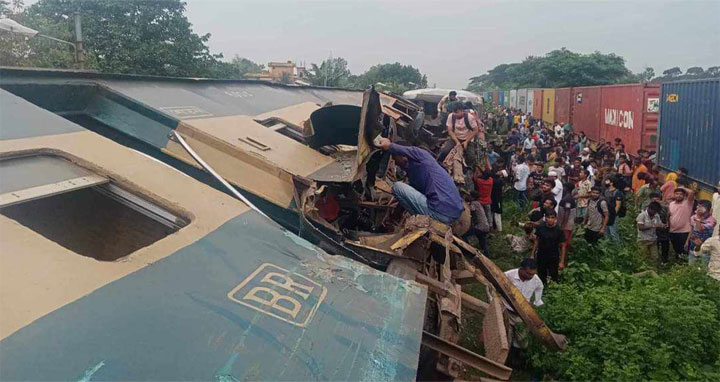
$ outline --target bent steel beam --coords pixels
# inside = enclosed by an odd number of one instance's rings
[[[424,330],[422,338],[422,344],[451,358],[459,360],[465,364],[491,376],[503,380],[509,380],[512,372],[512,369],[504,365],[477,354],[425,331]]]

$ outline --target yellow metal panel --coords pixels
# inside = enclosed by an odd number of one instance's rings
[[[547,123],[554,123],[554,119],[555,93],[555,89],[542,89],[543,100],[542,105],[543,109],[542,114],[542,119]]]

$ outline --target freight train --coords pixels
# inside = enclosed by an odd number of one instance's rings
[[[484,92],[482,97],[493,104],[522,110],[547,123],[571,123],[575,131],[583,132],[593,141],[611,141],[615,138],[621,138],[629,154],[634,154],[640,149],[656,152],[656,161],[664,172],[674,171],[681,167],[688,169],[690,179],[694,181],[702,196],[708,197],[720,180],[720,106],[720,79],[703,80],[670,82],[662,84],[645,83],[547,89],[521,89]]]

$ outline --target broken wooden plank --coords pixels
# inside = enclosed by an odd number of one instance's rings
[[[407,247],[409,245],[419,238],[426,234],[428,231],[428,229],[419,229],[408,234],[402,237],[390,246],[391,250],[396,250]]]

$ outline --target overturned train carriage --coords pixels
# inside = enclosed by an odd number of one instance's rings
[[[564,339],[549,331],[526,301],[491,262],[455,237],[449,227],[426,220],[404,216],[389,192],[395,174],[388,156],[374,148],[372,142],[379,135],[416,140],[422,129],[422,113],[406,101],[369,90],[364,93],[350,90],[286,86],[259,82],[176,79],[3,69],[0,73],[0,86],[38,105],[85,127],[156,158],[203,182],[220,187],[174,136],[178,133],[191,149],[228,182],[238,188],[257,206],[282,225],[298,233],[331,254],[340,254],[409,280],[418,280],[430,290],[425,315],[422,364],[440,372],[453,377],[459,376],[464,366],[471,366],[499,379],[508,379],[511,371],[502,364],[507,357],[508,341],[505,331],[509,314],[500,302],[504,298],[531,330],[549,346],[558,349],[564,347]],[[462,306],[484,314],[487,337],[485,344],[487,359],[458,346]],[[460,283],[467,281],[483,282],[487,286],[490,305],[462,293]]]
[[[331,256],[230,197],[188,177],[162,163],[117,144],[0,89],[0,234],[4,240],[0,254],[0,331],[0,380],[410,380],[416,377],[427,291],[414,282],[402,280],[342,257]]]

